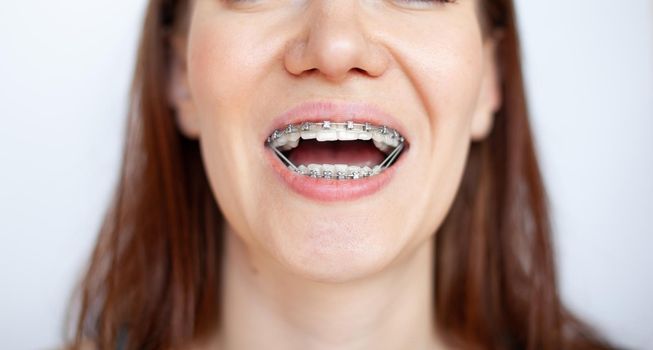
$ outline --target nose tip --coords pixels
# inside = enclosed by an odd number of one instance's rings
[[[286,70],[292,74],[298,76],[311,72],[318,72],[326,79],[332,81],[340,81],[352,74],[365,74],[373,77],[381,75],[386,70],[387,62],[382,49],[368,37],[369,33],[364,30],[352,8],[344,11],[332,11],[319,13],[314,20],[308,19],[304,37],[295,40],[286,53],[285,62]]]

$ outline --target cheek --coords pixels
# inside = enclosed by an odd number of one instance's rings
[[[239,106],[247,106],[241,101],[247,101],[252,92],[253,80],[257,70],[261,69],[261,64],[255,62],[255,48],[250,38],[242,38],[243,34],[239,34],[228,26],[210,23],[200,23],[193,26],[189,37],[189,51],[188,66],[189,81],[194,99],[202,117],[214,117],[216,111],[226,109],[230,110]],[[221,114],[221,119],[229,119],[233,114]]]
[[[481,86],[482,48],[480,41],[474,40],[474,36],[465,36],[458,40],[448,39],[449,45],[441,47],[434,55],[436,64],[430,66],[426,76],[431,77],[424,83],[425,88],[424,95],[428,96],[426,104],[430,121],[430,126],[428,138],[432,142],[427,149],[432,153],[428,156],[435,161],[436,169],[446,169],[445,164],[452,162],[459,162],[466,157],[466,151],[471,141],[471,126]]]
[[[414,89],[419,106],[428,127],[420,128],[419,136],[413,141],[421,157],[431,166],[432,173],[445,173],[451,162],[459,162],[466,157],[466,151],[471,141],[470,129],[480,91],[482,78],[483,48],[482,34],[476,17],[472,14],[473,8],[461,9],[448,15],[429,19],[388,34],[392,39],[390,46],[396,48],[395,56],[402,72],[410,81],[410,88]]]
[[[475,23],[459,27],[447,25],[434,31],[439,35],[425,35],[419,38],[421,45],[412,47],[406,55],[412,58],[406,69],[415,87],[428,119],[428,128],[424,128],[420,134],[418,147],[414,147],[422,164],[420,183],[424,194],[421,205],[426,208],[425,212],[436,213],[436,216],[424,217],[420,227],[432,227],[444,218],[456,194],[464,169],[471,140],[470,128],[481,85],[482,59],[482,41],[480,32],[475,30]]]
[[[249,33],[239,33],[236,28],[216,19],[210,22],[200,19],[193,23],[189,37],[188,74],[189,84],[198,115],[200,128],[200,141],[205,168],[216,199],[223,213],[233,225],[242,227],[248,221],[241,217],[256,200],[247,196],[249,192],[241,190],[258,182],[250,176],[255,173],[252,169],[251,155],[246,154],[252,147],[252,135],[246,133],[256,128],[252,118],[247,118],[252,100],[257,99],[256,80],[264,64],[255,58],[263,56],[256,53],[257,41],[255,37],[243,37]]]
[[[482,65],[482,44],[479,34],[460,32],[450,33],[444,32],[438,39],[432,39],[428,49],[417,50],[414,54],[418,61],[416,65],[416,80],[420,81],[418,85],[431,123],[431,140],[437,140],[441,132],[454,133],[460,136],[468,131],[480,89]]]

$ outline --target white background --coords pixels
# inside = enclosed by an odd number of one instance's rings
[[[58,1],[32,0],[2,1],[0,14],[0,349],[43,349],[60,345],[66,306],[73,285],[82,272],[115,181],[120,158],[126,101],[144,0],[70,0]],[[653,208],[653,4],[647,0],[573,0],[561,2],[518,0],[530,101],[545,175],[553,203],[562,295],[572,308],[620,344],[635,349],[653,349],[653,243],[651,223]]]

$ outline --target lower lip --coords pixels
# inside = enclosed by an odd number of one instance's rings
[[[349,201],[354,200],[371,195],[381,190],[394,176],[395,172],[401,165],[405,154],[399,157],[393,165],[376,175],[360,179],[339,180],[335,179],[331,180],[326,179],[314,178],[296,173],[287,168],[271,150],[266,147],[266,156],[275,172],[279,177],[290,189],[299,194],[310,199],[318,201]],[[406,153],[407,149],[401,152]]]

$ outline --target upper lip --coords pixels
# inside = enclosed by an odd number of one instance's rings
[[[304,122],[319,122],[327,120],[333,122],[339,122],[354,121],[360,123],[368,122],[372,124],[383,125],[396,130],[405,137],[408,138],[404,127],[398,119],[392,115],[371,104],[365,103],[337,102],[327,101],[308,101],[292,107],[281,114],[273,118],[265,131],[267,133],[261,137],[264,140],[277,129],[281,129],[290,124],[298,124]]]

